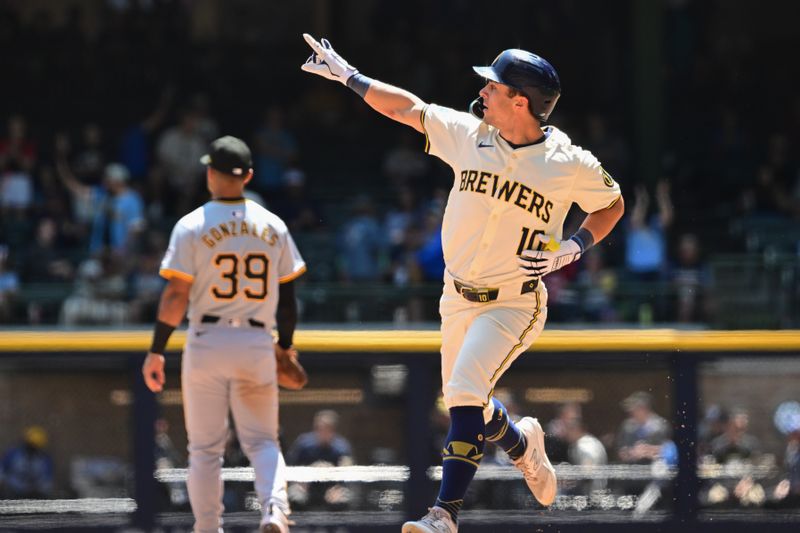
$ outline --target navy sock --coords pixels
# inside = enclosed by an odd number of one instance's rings
[[[502,448],[509,456],[512,460],[516,460],[523,455],[526,445],[526,441],[524,436],[519,430],[509,416],[506,408],[499,400],[493,397],[494,411],[492,415],[492,419],[485,426],[486,440],[494,443]]]
[[[445,446],[442,451],[443,461],[442,480],[438,497],[435,505],[447,510],[455,522],[468,487],[478,467],[483,454],[485,425],[483,418],[483,411],[482,407],[462,406],[450,408],[451,423]]]

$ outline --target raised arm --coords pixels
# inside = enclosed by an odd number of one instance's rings
[[[312,49],[313,53],[301,67],[302,70],[342,83],[361,96],[365,102],[378,112],[396,121],[411,127],[422,133],[421,114],[425,104],[420,98],[406,90],[367,77],[360,73],[335,51],[328,40],[324,38],[319,42],[308,34],[303,34],[304,39]]]

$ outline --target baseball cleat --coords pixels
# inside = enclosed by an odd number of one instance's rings
[[[265,518],[266,522],[262,523],[260,533],[289,533],[289,520],[285,513],[278,507],[274,505],[270,505],[270,514]]]
[[[546,454],[544,442],[544,432],[537,419],[530,417],[524,417],[516,425],[526,438],[526,448],[524,453],[518,460],[514,461],[515,466],[522,471],[525,480],[534,497],[544,506],[552,505],[557,492],[557,479],[555,471]]]
[[[412,521],[404,523],[402,527],[402,533],[457,533],[458,528],[448,512],[439,507],[432,507],[426,515],[417,521]]]

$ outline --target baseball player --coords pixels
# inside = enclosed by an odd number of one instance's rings
[[[255,486],[262,509],[261,532],[287,533],[289,508],[286,492],[285,465],[278,443],[278,378],[276,372],[276,356],[291,351],[297,315],[293,281],[307,269],[282,219],[243,196],[243,188],[253,177],[251,153],[245,142],[227,135],[214,141],[201,161],[207,165],[207,185],[213,199],[185,216],[175,225],[159,273],[169,281],[162,293],[151,347],[142,368],[147,387],[158,393],[165,383],[163,353],[169,337],[188,309],[189,328],[182,358],[182,390],[189,451],[188,493],[195,520],[194,533],[221,533],[223,507],[221,469],[228,427],[228,414],[231,410],[238,438],[255,471]],[[273,342],[272,329],[277,326],[278,342]]]
[[[558,487],[555,473],[545,453],[544,433],[536,418],[526,417],[514,424],[502,403],[492,396],[495,385],[514,360],[530,346],[541,333],[547,314],[547,293],[542,277],[580,258],[584,251],[608,235],[624,212],[620,188],[590,152],[572,144],[566,133],[545,124],[560,95],[560,82],[555,70],[545,59],[524,50],[512,49],[501,52],[490,66],[473,68],[486,82],[468,113],[426,103],[410,92],[364,76],[337,53],[326,39],[319,42],[307,34],[303,35],[313,52],[301,69],[342,83],[362,97],[373,109],[426,135],[425,151],[442,159],[454,169],[454,179],[442,225],[442,245],[446,268],[440,305],[442,340],[441,352],[443,395],[452,420],[444,448],[442,483],[435,504],[421,520],[404,523],[403,532],[455,532],[462,500],[480,462],[486,439],[502,447],[522,472],[530,490],[542,505],[552,504]],[[578,232],[562,241],[562,224],[573,202],[588,214]]]

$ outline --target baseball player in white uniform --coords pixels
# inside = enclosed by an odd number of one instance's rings
[[[442,377],[444,400],[451,414],[450,430],[443,451],[443,477],[436,503],[421,520],[404,523],[403,532],[457,532],[458,515],[467,489],[481,460],[485,439],[501,445],[521,471],[532,493],[542,505],[550,505],[557,494],[556,474],[545,453],[544,433],[537,419],[526,417],[516,424],[510,420],[504,405],[492,396],[495,385],[514,360],[532,344],[541,332],[547,316],[547,292],[541,277],[579,259],[582,253],[609,233],[624,212],[620,188],[590,152],[572,144],[568,136],[546,122],[560,94],[560,82],[554,68],[540,56],[516,48],[502,52],[489,67],[474,67],[487,82],[467,113],[428,103],[407,91],[364,76],[340,56],[324,38],[320,43],[308,34],[303,35],[313,52],[301,69],[340,82],[359,94],[373,109],[426,135],[426,151],[440,158],[454,169],[454,180],[443,219],[442,243],[446,269],[440,306],[442,338]],[[562,241],[563,222],[573,202],[588,214],[578,232]]]
[[[221,470],[230,410],[241,445],[255,471],[255,486],[262,509],[261,531],[275,533],[287,533],[289,508],[286,492],[285,465],[278,443],[278,386],[276,372],[276,351],[291,350],[297,315],[293,281],[305,271],[305,264],[292,239],[285,223],[277,216],[256,203],[243,198],[243,188],[252,178],[252,158],[246,143],[229,135],[214,141],[202,162],[207,165],[207,185],[213,199],[182,218],[174,227],[159,273],[169,281],[162,294],[151,348],[142,367],[147,386],[156,393],[164,388],[164,349],[171,333],[181,322],[188,306],[189,327],[182,359],[182,389],[189,454],[188,493],[195,520],[194,533],[221,533],[223,507]],[[275,327],[279,335],[275,344],[272,333]]]

